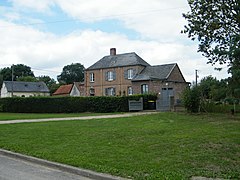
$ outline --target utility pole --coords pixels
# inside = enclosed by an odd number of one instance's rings
[[[12,84],[11,89],[12,87],[11,95],[13,98],[13,88],[14,74],[14,63],[12,66],[12,81],[11,86]]]
[[[198,83],[198,81],[197,83],[198,75],[198,70],[195,70],[195,74],[196,82],[196,87]]]

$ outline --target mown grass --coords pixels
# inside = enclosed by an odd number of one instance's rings
[[[112,114],[117,114],[115,113],[71,113],[67,114],[61,113],[46,114],[36,113],[0,113],[0,121],[3,120],[10,120],[27,119],[38,119],[55,118],[59,118],[76,117],[93,116],[101,115]]]
[[[229,179],[240,179],[240,117],[220,114],[200,115],[193,115],[174,113],[161,113],[157,114],[125,118],[76,121],[12,124],[0,126],[0,147],[6,149],[42,158],[75,166],[94,170],[124,177],[136,179],[188,179],[193,176],[215,177]]]

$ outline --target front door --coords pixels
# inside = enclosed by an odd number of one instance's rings
[[[173,102],[171,101],[174,101],[174,93],[173,88],[162,88],[160,95],[161,96],[157,99],[156,104],[156,109],[160,111],[170,111],[171,109],[171,105]]]

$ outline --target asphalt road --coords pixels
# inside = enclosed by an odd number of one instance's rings
[[[72,174],[55,169],[50,168],[36,164],[25,161],[20,160],[18,159],[12,158],[2,155],[0,155],[0,180],[90,180],[89,178],[83,177],[78,175]]]

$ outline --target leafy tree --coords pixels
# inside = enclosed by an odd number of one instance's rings
[[[211,76],[206,76],[208,77],[204,77],[200,82],[199,87],[201,91],[203,98],[207,99],[211,99],[212,98],[212,94],[211,92],[212,88],[214,88],[216,86],[217,82],[218,82],[216,78],[214,78]]]
[[[6,81],[11,81],[12,79],[12,67],[13,69],[13,80],[15,81],[19,78],[25,76],[29,76],[34,77],[34,76],[33,72],[32,72],[30,67],[22,64],[16,64],[18,65],[13,65],[10,67],[8,67],[1,69],[0,74],[3,76],[3,80]]]
[[[18,78],[17,77],[17,81],[31,82],[37,82],[38,81],[35,77],[29,76],[22,76]]]
[[[0,74],[2,77],[3,81],[11,81],[12,79],[12,72],[11,68],[7,67],[6,67],[2,69],[1,68]]]
[[[201,92],[203,98],[206,99],[210,99],[215,101],[219,101],[225,99],[228,94],[228,81],[227,79],[223,80],[220,81],[215,78],[211,77],[213,76],[207,76],[209,77],[205,77],[200,81],[199,86],[199,88]]]
[[[84,68],[85,70],[84,66],[79,63],[73,63],[70,65],[64,66],[64,67],[61,74],[57,76],[57,78],[59,82],[59,83],[68,84],[72,84],[70,83],[82,81],[84,80]]]
[[[229,96],[229,92],[228,79],[223,79],[219,81],[217,81],[217,85],[216,83],[211,89],[211,91],[212,99],[215,101],[220,101],[224,99],[228,96]]]
[[[215,64],[217,61],[221,64],[225,63],[229,63],[230,66],[239,66],[240,42],[240,0],[190,0],[188,2],[192,11],[182,15],[184,18],[188,20],[188,24],[182,32],[187,33],[189,38],[193,40],[197,38],[199,42],[199,46],[198,51],[203,53],[203,56],[207,57],[210,63]]]
[[[40,81],[44,82],[49,88],[54,84],[56,84],[56,81],[52,78],[49,76],[43,75],[45,76],[41,76],[37,77],[37,80]]]
[[[232,96],[236,96],[237,93],[240,88],[240,0],[189,0],[188,1],[191,11],[182,15],[186,20],[187,18],[188,23],[182,32],[188,34],[188,37],[193,40],[197,39],[199,42],[198,52],[201,52],[204,56],[208,58],[208,63],[211,63],[213,65],[216,63],[223,64],[227,63],[228,67],[229,67],[228,72],[232,74],[232,76],[229,80],[229,85],[231,92]]]

